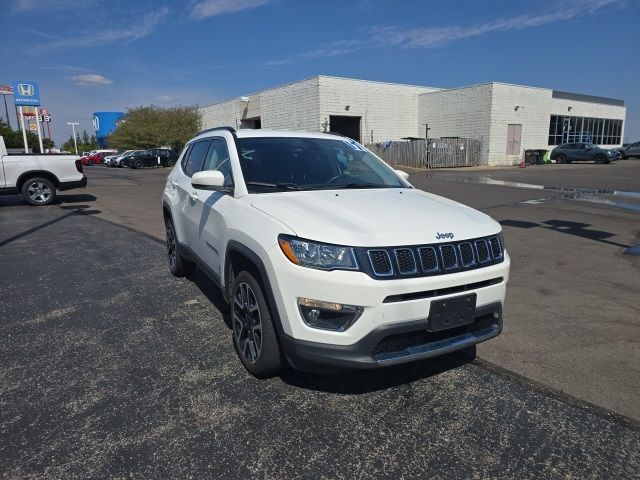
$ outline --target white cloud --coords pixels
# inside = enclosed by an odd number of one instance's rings
[[[244,10],[252,9],[264,5],[271,0],[201,0],[192,4],[190,10],[191,17],[201,19],[219,15],[232,13]]]
[[[101,75],[97,74],[80,74],[69,77],[72,81],[78,84],[83,85],[99,85],[99,86],[112,84],[113,81]]]
[[[373,39],[379,43],[408,48],[432,48],[441,46],[460,39],[473,37],[493,32],[521,30],[564,21],[568,21],[583,16],[591,15],[606,6],[621,3],[621,0],[587,0],[585,1],[564,1],[559,3],[555,9],[547,13],[533,14],[527,14],[509,18],[500,18],[484,23],[467,26],[440,26],[412,29],[403,29],[396,27],[377,27],[372,30]]]
[[[116,43],[127,44],[151,34],[165,19],[169,13],[167,6],[162,8],[144,15],[139,21],[133,22],[130,25],[116,29],[104,28],[89,32],[86,32],[76,37],[69,37],[47,42],[35,48],[36,53],[41,53],[49,51],[70,48],[92,47]]]
[[[170,95],[159,95],[155,97],[154,96],[154,100],[165,103],[174,101],[175,99],[176,98]]]

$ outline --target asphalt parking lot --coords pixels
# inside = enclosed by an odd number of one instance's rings
[[[473,362],[454,356],[381,371],[322,376],[292,372],[263,382],[248,376],[234,355],[221,301],[212,284],[199,273],[188,279],[173,279],[165,265],[160,198],[167,169],[124,170],[88,169],[89,188],[62,194],[56,206],[29,208],[16,197],[0,198],[0,290],[0,470],[5,478],[175,478],[201,477],[250,478],[388,478],[425,476],[439,478],[634,478],[640,470],[640,315],[640,258],[622,254],[627,247],[640,242],[640,216],[634,196],[619,196],[611,192],[640,192],[640,161],[623,161],[610,165],[562,165],[522,169],[411,171],[413,185],[478,208],[502,222],[512,264],[503,335],[479,347],[479,358]]]

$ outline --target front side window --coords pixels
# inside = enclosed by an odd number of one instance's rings
[[[225,187],[229,187],[233,186],[233,179],[231,169],[230,158],[226,140],[219,138],[213,138],[204,163],[203,170],[217,170],[223,173],[225,179],[224,184]]]
[[[185,174],[191,177],[195,173],[202,170],[202,167],[208,150],[210,142],[209,140],[205,140],[194,143],[187,154],[188,156],[184,165]]]
[[[324,190],[354,188],[405,188],[406,186],[383,162],[355,141],[349,140],[284,137],[262,137],[258,138],[241,138],[237,141],[241,167],[247,188],[250,193],[262,193],[277,190]]]

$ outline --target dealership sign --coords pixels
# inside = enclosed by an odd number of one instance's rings
[[[40,92],[37,83],[23,81],[25,82],[14,82],[13,85],[14,101],[16,106],[40,106]]]
[[[35,118],[37,114],[37,109],[34,107],[23,107],[22,110],[22,116],[25,118]]]
[[[11,86],[7,85],[0,85],[0,94],[3,95],[13,95],[13,90]]]

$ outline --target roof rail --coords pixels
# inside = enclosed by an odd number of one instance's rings
[[[236,129],[232,127],[228,126],[219,126],[221,127],[216,127],[208,129],[198,132],[197,136],[204,134],[209,132],[222,130],[227,131],[232,133],[236,133]]]

